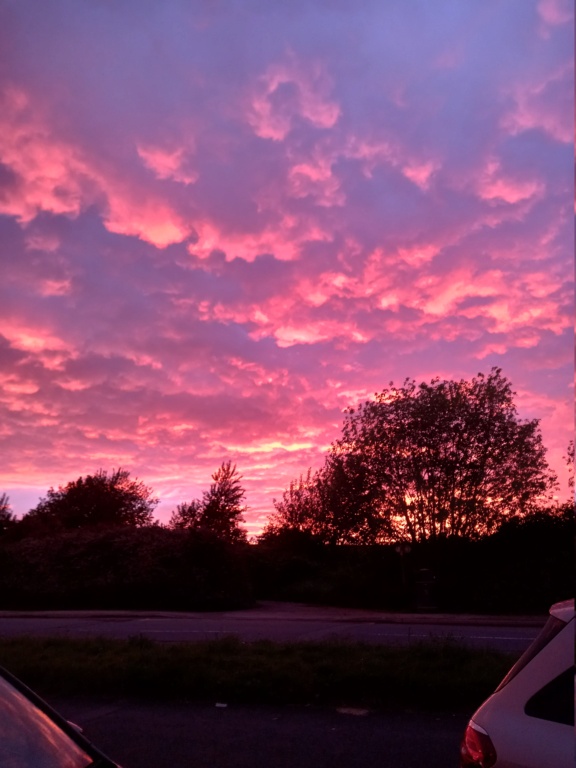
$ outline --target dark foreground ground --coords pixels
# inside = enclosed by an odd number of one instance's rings
[[[469,714],[425,714],[413,712],[384,713],[355,710],[340,712],[334,709],[253,707],[227,707],[223,701],[203,705],[187,703],[151,704],[134,701],[125,701],[51,698],[50,702],[66,717],[83,727],[85,735],[126,768],[423,768],[447,768],[458,765],[459,742]]]

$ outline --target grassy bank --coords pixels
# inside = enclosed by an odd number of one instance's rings
[[[42,695],[97,695],[237,703],[311,704],[378,708],[442,710],[472,709],[493,690],[511,664],[510,656],[488,651],[477,651],[445,643],[396,648],[337,642],[309,643],[275,643],[267,641],[244,643],[235,638],[188,644],[161,644],[142,638],[120,641],[103,639],[85,640],[19,638],[0,640],[0,663]]]

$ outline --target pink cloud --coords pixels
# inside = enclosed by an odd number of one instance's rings
[[[498,161],[490,161],[478,185],[479,194],[482,199],[489,200],[499,200],[510,204],[514,204],[522,201],[529,200],[543,191],[541,182],[534,180],[517,180],[507,177],[503,174]]]
[[[154,172],[159,179],[169,179],[186,184],[191,184],[198,180],[198,174],[191,170],[186,170],[186,155],[190,152],[186,148],[180,147],[173,149],[169,149],[161,147],[139,145],[136,150],[147,168]]]
[[[41,358],[46,355],[45,364],[56,365],[53,355],[57,355],[60,360],[73,353],[74,348],[72,344],[57,334],[43,327],[34,326],[17,320],[10,321],[6,319],[2,328],[2,336],[9,341],[14,348],[37,355]]]
[[[408,165],[403,168],[404,175],[422,189],[424,190],[428,189],[432,175],[437,169],[437,164],[431,160],[423,163],[413,163]]]
[[[107,180],[102,186],[106,189],[107,199],[107,212],[103,219],[106,227],[110,232],[130,236],[135,236],[160,248],[185,240],[193,231],[192,225],[186,223],[185,219],[160,197],[155,198],[146,194],[142,195],[118,182]]]
[[[81,208],[82,190],[86,169],[82,159],[69,146],[51,136],[49,128],[39,117],[34,115],[30,97],[21,89],[10,87],[4,93],[0,113],[0,155],[2,162],[15,176],[17,183],[0,198],[0,213],[15,217],[22,223],[30,222],[40,211],[49,211],[53,213],[77,215]]]
[[[0,212],[15,217],[24,224],[30,222],[41,212],[77,217],[81,211],[104,196],[106,204],[105,224],[111,232],[136,236],[159,247],[182,241],[193,231],[183,216],[160,196],[142,188],[130,179],[121,182],[116,174],[91,159],[81,147],[54,136],[51,130],[49,118],[36,113],[30,96],[21,90],[11,88],[5,94],[3,115],[0,119],[0,156],[4,165],[16,176],[17,183],[0,201]]]
[[[573,4],[568,0],[540,0],[537,7],[539,15],[548,24],[554,26],[566,24],[572,20],[574,16],[573,9]]]
[[[272,64],[260,78],[253,94],[248,119],[258,136],[277,141],[284,140],[292,128],[295,119],[299,117],[308,121],[317,128],[332,128],[338,120],[340,109],[337,103],[330,100],[331,82],[320,62],[298,61],[294,54],[290,54],[285,62]]]
[[[573,65],[569,62],[536,82],[523,82],[512,86],[511,93],[514,103],[513,108],[502,117],[505,129],[515,134],[532,129],[540,129],[546,132],[555,140],[572,144],[574,139],[574,124],[571,104],[573,99]]]
[[[189,253],[201,259],[207,259],[216,251],[223,252],[228,261],[238,258],[251,262],[259,256],[265,254],[273,254],[275,258],[281,261],[290,261],[299,259],[303,245],[315,242],[326,242],[331,240],[331,235],[315,222],[313,217],[306,218],[285,214],[267,227],[256,233],[230,232],[207,220],[195,222],[196,241],[188,246]]]
[[[290,196],[298,198],[312,197],[320,206],[341,206],[345,204],[345,197],[341,189],[341,184],[339,180],[333,173],[330,163],[322,159],[316,162],[308,163],[298,163],[290,169],[288,180]]]

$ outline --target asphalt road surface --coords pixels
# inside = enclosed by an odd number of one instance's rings
[[[56,699],[49,702],[64,716],[83,727],[85,735],[125,768],[423,768],[447,768],[458,764],[459,743],[469,714],[425,714],[410,712],[386,713],[357,710],[344,711],[310,708],[224,707],[222,702],[210,704],[151,704],[123,701]]]
[[[280,641],[317,641],[336,637],[377,644],[407,644],[448,638],[471,647],[487,647],[510,653],[521,653],[537,634],[546,617],[487,617],[467,616],[387,614],[381,612],[305,606],[294,604],[264,603],[254,609],[230,612],[199,613],[126,612],[79,611],[69,612],[0,612],[0,637],[23,636],[107,637],[120,638],[143,636],[163,642],[196,641],[235,635],[246,641],[265,639]]]

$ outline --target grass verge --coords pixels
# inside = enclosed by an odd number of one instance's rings
[[[42,695],[87,695],[226,702],[231,703],[352,706],[386,709],[410,708],[421,710],[469,710],[475,708],[495,687],[512,663],[511,656],[490,651],[473,650],[451,643],[432,643],[400,648],[341,642],[301,643],[243,642],[233,637],[198,643],[164,644],[139,637],[126,640],[92,639],[88,640],[20,638],[0,640],[0,663]]]

